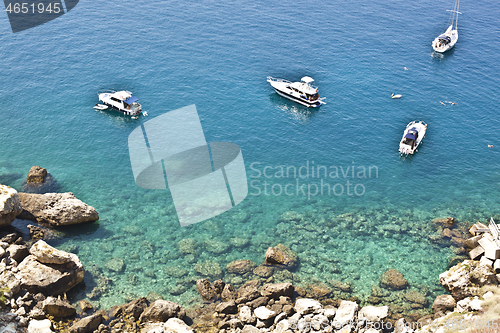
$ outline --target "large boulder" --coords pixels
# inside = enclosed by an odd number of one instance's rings
[[[80,320],[75,323],[69,328],[69,332],[72,333],[90,333],[95,331],[102,322],[103,320],[103,316],[101,312],[99,312],[89,316],[88,316]]]
[[[488,266],[479,264],[479,261],[467,260],[452,267],[447,271],[439,275],[439,281],[448,292],[450,292],[454,299],[458,301],[467,297],[479,295],[480,288],[485,285],[495,285],[499,283],[496,276]]]
[[[445,314],[449,311],[454,311],[455,305],[456,307],[456,302],[454,298],[450,295],[440,295],[438,296],[437,296],[432,306],[434,313],[439,314]]]
[[[29,252],[34,256],[35,256],[38,261],[45,264],[64,264],[70,262],[72,258],[71,254],[60,250],[58,250],[49,245],[43,240],[39,240],[30,247]]]
[[[9,226],[14,220],[19,213],[21,213],[22,209],[19,196],[17,191],[9,186],[0,185],[0,227],[5,226]]]
[[[39,167],[41,166],[32,166],[28,174],[26,181],[29,183],[43,183],[44,179],[47,174],[47,170],[44,168]]]
[[[27,177],[25,182],[23,183],[22,192],[29,193],[40,193],[38,194],[53,192],[58,192],[59,188],[58,184],[54,177],[44,168],[37,166],[33,166],[30,170]]]
[[[20,193],[19,197],[23,210],[18,218],[26,219],[53,226],[61,226],[89,222],[97,221],[99,218],[98,212],[93,208],[75,197],[72,193],[52,193],[42,194]]]
[[[14,260],[19,263],[25,259],[30,253],[27,246],[26,245],[22,245],[12,244],[6,250],[9,254],[10,258]]]
[[[57,250],[42,241],[37,241],[38,244],[33,251],[34,255],[32,254],[25,258],[18,266],[18,273],[21,283],[21,287],[35,294],[40,292],[45,295],[58,295],[64,293],[83,281],[85,272],[82,264],[77,255]],[[45,263],[42,261],[55,261],[60,262],[66,260],[67,257],[71,260],[60,263]],[[52,254],[57,253],[57,255]]]
[[[389,307],[387,306],[366,306],[360,309],[358,316],[358,320],[362,320],[365,319],[370,322],[379,322],[384,320],[388,317],[389,313]]]
[[[76,314],[76,309],[67,302],[57,298],[51,297],[47,297],[45,301],[43,301],[42,307],[44,312],[57,318],[62,318],[71,317]]]
[[[176,318],[183,319],[186,315],[185,309],[176,303],[164,300],[158,300],[154,302],[148,307],[144,310],[139,319],[140,323],[149,322],[164,322],[171,318]]]
[[[292,284],[290,283],[279,283],[277,284],[266,284],[262,287],[261,292],[262,296],[264,296],[272,298],[277,299],[281,296],[287,296],[291,298],[293,296],[294,288]]]
[[[148,302],[146,298],[147,297],[141,297],[139,298],[134,300],[130,302],[120,306],[116,309],[113,315],[116,316],[120,315],[124,315],[138,319],[140,316],[148,306]]]
[[[50,320],[48,319],[38,320],[34,320],[34,319],[29,322],[28,329],[28,333],[49,333],[53,332],[52,328],[52,324]]]
[[[381,287],[388,289],[397,290],[399,290],[404,289],[408,287],[408,283],[406,279],[404,277],[402,273],[395,269],[390,269],[385,272],[382,275],[379,283]]]
[[[207,300],[211,300],[215,298],[216,294],[215,290],[211,282],[206,279],[200,279],[196,281],[196,286],[199,293],[202,297],[203,299]]]
[[[334,321],[343,324],[354,321],[356,318],[357,313],[359,308],[358,304],[356,302],[348,301],[342,301],[339,307],[336,312],[334,319]]]
[[[312,299],[306,298],[302,298],[296,300],[294,308],[295,312],[302,316],[303,315],[309,314],[314,312],[322,308],[321,304],[319,301]]]
[[[265,255],[265,260],[264,264],[266,265],[277,266],[285,268],[292,268],[296,266],[298,262],[298,256],[286,246],[282,244],[279,244],[275,247],[269,247]]]

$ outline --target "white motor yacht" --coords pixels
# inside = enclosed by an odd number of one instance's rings
[[[142,106],[137,102],[139,98],[132,96],[132,92],[126,91],[111,91],[98,92],[98,96],[99,100],[103,102],[103,104],[124,114],[130,116],[137,116],[141,114],[142,110]]]
[[[399,154],[404,155],[414,154],[425,135],[427,127],[427,124],[422,121],[411,121],[407,126],[405,130],[401,141],[399,147]]]
[[[311,85],[314,80],[310,77],[306,76],[301,79],[301,82],[292,82],[282,79],[277,79],[269,76],[267,80],[279,95],[283,97],[308,107],[317,107],[327,103],[323,100],[326,98],[320,98],[318,92],[318,88]]]

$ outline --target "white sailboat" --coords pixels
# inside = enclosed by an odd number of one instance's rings
[[[443,53],[451,49],[456,43],[458,39],[458,14],[462,14],[459,11],[459,0],[457,0],[453,10],[447,10],[452,12],[451,19],[451,24],[445,32],[434,39],[432,43],[432,47],[436,52]]]

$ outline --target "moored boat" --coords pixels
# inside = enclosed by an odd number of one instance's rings
[[[435,38],[431,45],[436,52],[443,53],[449,50],[454,47],[454,46],[458,40],[458,14],[462,14],[458,11],[459,9],[459,0],[457,0],[454,7],[454,10],[450,10],[452,13],[451,20],[451,24],[444,33]]]
[[[427,127],[427,124],[422,121],[412,121],[407,125],[402,138],[400,142],[399,149],[399,153],[402,155],[407,155],[414,154],[425,135]]]
[[[269,76],[267,80],[279,95],[283,97],[305,106],[310,107],[317,107],[327,103],[323,100],[326,98],[320,98],[318,92],[318,88],[311,85],[314,80],[310,77],[306,76],[301,79],[301,82],[292,82],[287,80],[274,78]]]
[[[132,92],[126,91],[116,91],[108,90],[110,91],[98,92],[98,96],[99,100],[103,102],[103,104],[124,114],[128,116],[137,116],[141,114],[142,110],[142,106],[137,102],[139,98],[132,96]]]

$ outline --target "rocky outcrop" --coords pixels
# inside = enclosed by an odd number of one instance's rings
[[[38,166],[32,166],[30,170],[29,171],[26,181],[29,183],[43,183],[44,179],[47,174],[47,170]]]
[[[388,289],[397,290],[399,290],[407,288],[408,284],[407,280],[405,279],[403,274],[397,270],[395,269],[390,269],[385,272],[382,275],[379,283],[381,287]]]
[[[36,193],[40,194],[52,192],[58,192],[59,188],[58,184],[54,177],[44,168],[37,166],[33,166],[30,170],[27,177],[25,182],[23,183],[22,192],[31,193]]]
[[[83,281],[85,272],[82,264],[76,255],[57,250],[40,240],[32,246],[33,251],[30,249],[31,254],[22,261],[18,266],[18,274],[20,278],[21,287],[33,293],[41,293],[45,295],[58,295],[64,293]],[[59,263],[53,263],[54,261]]]
[[[40,194],[20,193],[19,197],[23,210],[19,216],[19,218],[31,220],[52,226],[60,226],[97,221],[99,216],[96,210],[75,197],[72,193],[54,193]]]
[[[139,319],[140,323],[149,322],[164,322],[171,318],[177,318],[182,319],[186,316],[186,312],[183,307],[176,303],[164,300],[158,300],[154,302],[148,307],[144,310]]]
[[[498,281],[492,269],[478,261],[466,260],[463,262],[458,264],[447,271],[439,275],[439,281],[448,292],[450,292],[454,299],[458,301],[467,297],[479,295],[480,288],[485,285],[498,284]]]
[[[10,225],[14,220],[19,213],[21,213],[22,209],[18,192],[14,189],[8,186],[0,185],[0,227]]]

